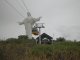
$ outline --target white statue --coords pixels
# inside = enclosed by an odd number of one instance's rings
[[[27,35],[29,39],[32,39],[32,28],[35,22],[39,21],[41,18],[42,17],[37,18],[33,18],[30,13],[31,12],[27,12],[27,18],[26,18],[21,22],[19,22],[20,25],[24,24],[26,32],[26,36]]]

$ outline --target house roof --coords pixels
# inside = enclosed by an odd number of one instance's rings
[[[41,40],[42,39],[46,38],[51,40],[52,38],[52,37],[45,33],[44,33],[40,35],[41,36]],[[39,36],[38,37],[35,39],[39,39]]]

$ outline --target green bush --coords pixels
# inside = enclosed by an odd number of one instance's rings
[[[18,39],[28,39],[28,36],[24,35],[20,35],[19,37],[18,35]]]
[[[67,40],[63,37],[58,37],[60,38],[56,38],[57,43],[58,42],[63,42]]]

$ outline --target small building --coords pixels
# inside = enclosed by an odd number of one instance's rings
[[[52,37],[45,33],[42,34],[36,38],[38,44],[39,42],[39,37],[41,37],[41,44],[51,44],[52,42],[53,37],[52,39]]]

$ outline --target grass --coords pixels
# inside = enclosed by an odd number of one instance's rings
[[[31,55],[35,57],[34,58],[35,60],[37,56],[39,60],[41,58],[43,57],[43,60],[79,60],[80,58],[80,43],[68,42],[57,42],[52,45],[40,45],[34,46],[31,50]]]
[[[35,40],[23,39],[9,39],[5,41],[0,41],[0,60],[80,60],[80,42],[55,42],[52,44],[51,45],[45,44],[40,45],[35,43]]]

